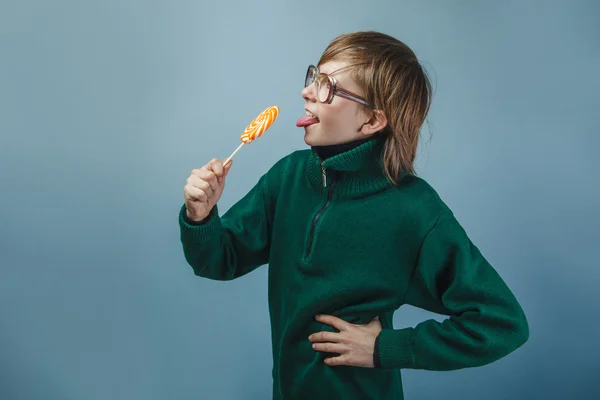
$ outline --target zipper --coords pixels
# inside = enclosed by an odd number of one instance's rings
[[[331,202],[333,189],[335,186],[336,181],[333,178],[328,191],[326,203],[324,205],[315,216],[312,222],[311,232],[310,233],[307,254],[307,258],[311,253],[311,248],[313,243],[316,226],[318,221]],[[323,182],[324,189],[327,185],[327,173],[321,162]]]

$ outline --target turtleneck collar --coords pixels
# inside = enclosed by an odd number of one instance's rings
[[[392,185],[385,174],[383,166],[383,146],[386,138],[382,135],[378,135],[364,141],[348,143],[349,149],[344,151],[338,147],[339,152],[326,158],[321,158],[319,149],[313,147],[309,157],[308,168],[308,178],[313,186],[320,191],[332,189],[332,196],[337,197],[360,197],[384,190]]]
[[[321,160],[323,160],[350,150],[357,147],[362,144],[368,141],[373,139],[373,137],[367,137],[367,138],[356,140],[347,143],[328,145],[316,146],[312,146],[312,150],[318,155]]]

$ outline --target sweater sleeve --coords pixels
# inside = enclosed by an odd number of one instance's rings
[[[266,186],[266,175],[263,175],[256,185],[240,200],[235,204],[220,218],[217,206],[213,207],[208,217],[200,223],[190,223],[186,217],[186,208],[184,204],[179,213],[180,237],[185,258],[194,271],[195,275],[216,280],[231,280],[247,274],[262,265],[268,263],[271,238],[272,219],[274,211],[274,205],[269,199]]]
[[[376,340],[375,357],[380,367],[385,369],[404,368],[431,370],[451,370],[488,364],[507,355],[525,343],[529,335],[528,323],[521,307],[516,298],[496,271],[486,260],[475,245],[470,240],[451,212],[445,211],[423,240],[405,303],[449,317],[441,322],[431,319],[408,328],[382,330]]]

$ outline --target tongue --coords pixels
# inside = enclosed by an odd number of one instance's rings
[[[305,115],[301,117],[297,120],[296,126],[299,127],[305,127],[318,123],[319,121],[318,119]]]

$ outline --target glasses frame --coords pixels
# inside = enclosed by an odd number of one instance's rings
[[[348,90],[342,88],[338,86],[337,81],[334,76],[320,72],[317,66],[309,65],[305,79],[305,88],[311,84],[316,83],[317,87],[317,93],[316,97],[317,101],[326,104],[331,104],[335,96],[336,95],[361,104],[370,108],[375,108],[370,104],[364,98]],[[321,80],[317,77],[326,77],[330,83],[329,92],[326,101],[320,101],[319,96]],[[309,79],[312,75],[312,80],[309,84]]]

